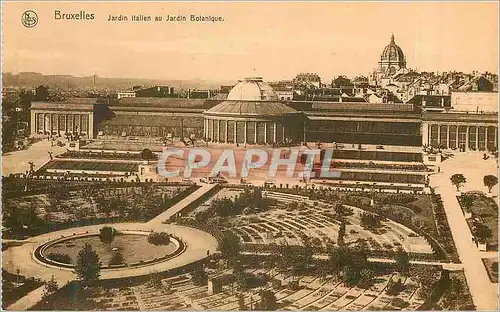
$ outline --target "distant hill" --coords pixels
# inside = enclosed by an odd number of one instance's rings
[[[93,76],[77,77],[69,75],[46,75],[34,72],[22,72],[15,74],[7,72],[2,74],[2,82],[4,87],[35,87],[39,85],[47,85],[53,89],[93,89]],[[167,85],[172,86],[177,89],[219,89],[221,85],[235,84],[237,81],[208,81],[199,79],[193,80],[163,80],[153,79],[131,78],[106,78],[96,76],[96,89],[119,90],[129,89],[135,85],[147,86],[158,85]]]

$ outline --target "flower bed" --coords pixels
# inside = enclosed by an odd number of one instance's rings
[[[184,243],[179,239],[172,236],[169,239],[169,244],[163,246],[146,244],[149,232],[142,233],[137,231],[121,231],[112,244],[102,243],[97,234],[91,234],[85,233],[57,239],[41,245],[35,250],[34,254],[37,260],[47,264],[63,268],[74,268],[73,263],[81,244],[88,242],[91,244],[99,255],[103,265],[102,269],[107,269],[122,268],[148,265],[170,259],[182,253],[185,249]],[[71,259],[71,263],[56,261],[60,258],[54,259],[50,257],[52,250],[63,251],[71,255]],[[126,264],[114,265],[107,265],[113,257],[115,249],[123,254]]]
[[[103,152],[81,151],[68,151],[55,157],[58,158],[83,159],[96,159],[117,160],[143,160],[143,159],[140,153],[115,153]],[[157,159],[157,155],[153,154],[154,159]]]
[[[496,258],[482,258],[482,261],[485,267],[491,282],[496,283],[498,283],[498,259]]]
[[[486,244],[486,250],[498,250],[498,207],[494,200],[479,192],[470,192],[456,198],[458,201],[464,212],[464,216],[468,211],[471,215],[471,218],[467,218],[468,225],[478,244]]]
[[[394,170],[401,171],[411,171],[424,172],[429,170],[425,165],[421,164],[417,165],[409,164],[385,164],[370,162],[343,162],[333,161],[331,168],[351,168],[374,169]]]
[[[51,185],[45,183],[38,183],[37,188],[27,192],[10,193],[11,196],[4,196],[4,221],[11,231],[4,233],[4,237],[15,238],[38,235],[50,231],[87,225],[128,221],[141,222],[147,221],[169,208],[196,190],[199,186],[164,183],[91,183],[82,184],[65,181],[51,181]],[[26,228],[21,226],[24,224],[29,226]]]

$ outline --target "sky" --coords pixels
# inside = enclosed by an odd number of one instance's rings
[[[394,33],[396,43],[403,49],[407,59],[407,67],[422,71],[482,71],[498,72],[498,2],[382,2],[250,3],[169,3],[30,2],[2,2],[3,72],[18,72],[29,71],[50,74],[67,74],[79,76],[121,77],[163,79],[237,80],[247,76],[262,76],[266,80],[292,79],[299,72],[315,72],[325,80],[341,75],[353,76],[362,74],[366,75],[376,67],[382,51]],[[158,16],[197,15],[222,16],[223,22],[130,22],[130,14]],[[83,11],[96,17],[92,20],[54,20],[55,10],[65,13],[77,13]],[[20,21],[25,10],[34,10],[38,16],[38,24],[32,28],[24,27]],[[129,22],[108,22],[109,14],[129,16]]]

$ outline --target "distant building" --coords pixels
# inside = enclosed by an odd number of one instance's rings
[[[292,89],[275,89],[275,91],[280,101],[289,101],[293,100],[294,92]]]
[[[124,97],[117,101],[98,103],[96,99],[69,100],[65,103],[34,102],[31,111],[31,135],[61,135],[67,132],[79,133],[93,139],[122,139],[133,140],[170,137],[183,138],[194,136],[214,143],[287,145],[305,142],[333,142],[342,144],[345,151],[339,151],[338,158],[380,159],[396,161],[403,159],[420,162],[422,158],[422,145],[438,145],[446,149],[493,151],[498,149],[498,94],[493,92],[496,76],[458,73],[454,72],[441,74],[406,72],[406,61],[402,50],[392,40],[382,53],[378,72],[385,80],[385,85],[372,85],[363,78],[355,78],[353,82],[343,76],[334,80],[331,88],[326,88],[317,74],[299,74],[291,83],[283,82],[268,84],[260,77],[249,77],[235,85],[228,93],[227,87],[218,94],[213,95],[210,90],[189,90],[189,98],[166,98],[173,95],[173,88],[160,86],[135,90],[135,98]],[[356,180],[373,180],[394,183],[423,183],[422,176],[407,178],[406,174],[382,173],[376,178],[353,173],[345,179]],[[393,145],[407,148],[412,152],[364,151],[355,148],[360,144],[369,145]],[[403,104],[400,96],[407,94],[409,102]],[[451,92],[451,96],[441,93]]]
[[[394,35],[392,35],[390,42],[384,49],[381,54],[378,68],[374,72],[371,79],[373,84],[378,85],[385,86],[392,83],[398,76],[406,74],[410,72],[406,67],[406,59],[403,51],[395,42]]]
[[[207,99],[211,97],[213,92],[210,90],[190,90],[192,89],[188,90],[188,98],[199,99]]]
[[[144,88],[135,91],[135,97],[170,97],[174,96],[174,88],[169,86],[154,86],[152,87]]]
[[[453,91],[451,95],[451,104],[454,110],[458,111],[467,112],[494,112],[498,113],[498,92],[471,92]]]
[[[490,92],[494,91],[494,84],[489,80],[483,76],[481,75],[482,76],[477,76],[467,81],[465,84],[458,88],[458,91],[471,92],[483,91],[484,92]]]
[[[423,109],[428,110],[441,111],[451,109],[451,97],[448,95],[415,95],[406,103],[412,104]]]
[[[117,93],[117,99],[125,98],[136,97],[136,92],[134,91],[120,91],[118,92]]]

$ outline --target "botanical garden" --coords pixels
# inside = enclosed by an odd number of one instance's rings
[[[44,299],[31,309],[107,309],[112,310],[167,309],[238,309],[371,310],[435,308],[468,309],[473,308],[463,271],[443,270],[443,265],[458,261],[439,196],[404,193],[350,192],[324,187],[263,188],[247,186],[215,186],[154,229],[127,229],[124,222],[142,222],[146,227],[158,215],[194,193],[199,187],[191,184],[118,182],[87,183],[74,181],[32,181],[27,192],[20,192],[26,185],[18,178],[4,178],[4,225],[13,243],[2,245],[6,250],[19,248],[15,239],[52,235],[54,230],[60,230],[61,235],[39,244],[33,251],[33,260],[46,268],[56,268],[77,274],[75,280],[60,286],[53,277],[16,290],[22,294],[45,283]],[[185,252],[189,254],[190,243],[176,233],[175,226],[181,229],[187,227],[209,233],[218,240],[218,252],[198,251],[202,256],[165,270],[161,269],[161,263],[169,263]],[[4,271],[8,288],[16,277]],[[130,275],[119,273],[135,269],[141,273]],[[26,281],[21,268],[18,275]]]

